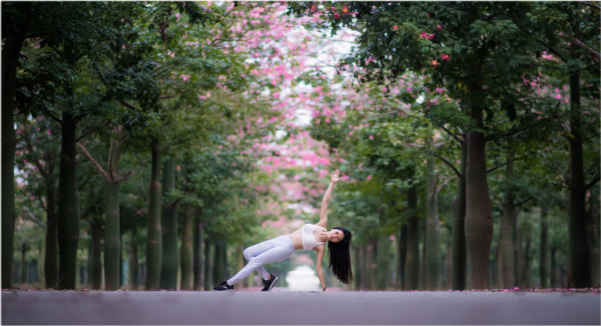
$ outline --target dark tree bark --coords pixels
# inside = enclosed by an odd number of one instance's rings
[[[59,184],[58,211],[58,231],[59,257],[59,289],[64,290],[76,290],[76,283],[77,249],[79,240],[80,220],[79,204],[77,188],[76,155],[76,135],[77,119],[67,110],[63,111],[62,126],[62,139],[60,159]],[[72,98],[73,90],[67,90],[67,94]]]
[[[147,273],[145,287],[146,290],[157,290],[160,286],[160,279],[162,260],[162,235],[160,210],[161,204],[161,193],[162,185],[160,179],[161,148],[158,140],[154,139],[151,145],[152,161],[152,169],[150,185],[149,210],[148,215],[148,230],[146,254],[146,262]]]
[[[15,202],[15,191],[14,168],[16,141],[14,124],[15,106],[14,102],[16,91],[17,78],[16,74],[20,52],[25,38],[25,32],[21,30],[12,30],[3,34],[2,61],[2,163],[1,171],[2,171],[1,205],[2,215],[2,288],[8,289],[12,287],[14,244]]]
[[[465,142],[461,142],[461,159],[460,174],[458,177],[458,189],[453,206],[453,229],[452,252],[452,257],[453,261],[452,266],[453,270],[452,275],[452,290],[464,290],[466,287],[466,263],[467,259],[466,246],[465,229],[466,199],[465,201],[466,187],[466,183],[465,179],[467,162],[467,147]]]
[[[205,239],[204,251],[205,255],[204,268],[205,273],[204,274],[204,286],[205,290],[210,290],[212,287],[213,282],[214,284],[213,277],[213,260],[211,254],[213,250],[212,246],[212,242],[209,238]]]
[[[425,247],[425,262],[426,266],[425,271],[425,290],[433,290],[438,289],[440,281],[441,270],[440,257],[440,221],[438,211],[437,182],[437,176],[435,173],[435,158],[429,157],[427,160],[427,170],[426,172],[427,184],[426,188],[427,204],[426,239],[427,243]]]
[[[570,198],[569,203],[569,264],[568,287],[582,288],[591,286],[591,263],[590,248],[587,242],[586,223],[586,212],[585,201],[586,197],[585,180],[583,164],[583,148],[580,95],[580,73],[576,70],[570,71],[570,125],[571,137],[569,137],[570,151],[570,189],[569,194]],[[571,59],[578,60],[577,45],[571,44]]]
[[[599,200],[598,195],[592,194],[589,199],[589,210],[587,214],[588,218],[588,238],[591,245],[591,278],[593,282],[592,287],[599,287],[601,281],[600,268],[600,258],[601,260],[600,251],[600,224],[601,220],[599,217]]]
[[[375,273],[374,273],[377,277],[377,286],[378,290],[384,291],[388,288],[389,272],[389,256],[388,258],[390,244],[389,246],[390,239],[386,236],[380,236],[377,242],[377,246],[376,261],[377,261]]]
[[[92,218],[90,223],[92,240],[91,251],[90,263],[91,283],[91,288],[98,290],[102,288],[102,262],[101,258],[102,246],[102,224],[96,218]]]
[[[139,276],[138,278],[139,270],[138,248],[137,237],[137,228],[133,227],[131,230],[131,235],[129,257],[129,283],[130,289],[134,290],[138,290]]]
[[[195,227],[194,240],[193,253],[194,285],[194,290],[202,290],[204,287],[205,271],[204,267],[205,267],[203,250],[204,236],[204,226],[201,222],[199,216],[195,220]]]
[[[163,249],[162,259],[160,283],[162,289],[176,290],[177,286],[177,276],[180,263],[178,247],[177,207],[178,203],[175,201],[164,202],[161,218],[162,237],[162,251]],[[164,162],[163,179],[163,194],[165,195],[175,187],[175,160],[169,159]]]
[[[410,210],[412,210],[412,215],[409,219],[407,225],[407,253],[405,267],[405,285],[404,290],[415,290],[419,289],[419,276],[420,262],[419,239],[419,223],[417,213],[417,190],[415,184],[409,188],[407,195],[408,197],[408,205]]]
[[[405,270],[406,266],[407,248],[407,224],[403,224],[400,231],[399,238],[398,246],[399,258],[398,267],[399,285],[399,289],[405,289]]]
[[[186,205],[184,215],[183,235],[181,242],[181,275],[180,290],[193,290],[193,238],[194,210],[190,205]]]
[[[47,161],[48,167],[48,175],[46,179],[47,203],[46,211],[47,215],[46,235],[45,240],[44,266],[45,284],[47,289],[56,289],[58,286],[58,262],[58,217],[56,211],[56,187],[55,178],[53,177],[54,171],[54,158],[49,157]],[[48,152],[49,156],[53,156],[55,155]]]
[[[466,143],[467,147],[466,188],[466,218],[465,223],[467,251],[470,262],[471,289],[489,289],[489,255],[493,229],[490,198],[487,180],[486,157],[486,140],[483,132],[472,130],[467,133]],[[481,129],[483,125],[483,113],[481,100],[482,84],[476,80],[470,88],[470,95],[467,102],[473,125]]]
[[[547,223],[548,215],[547,209],[544,205],[541,208],[541,222],[540,245],[540,258],[539,262],[540,280],[540,288],[547,288],[549,284],[548,281],[548,258],[549,254],[548,245],[548,221]]]
[[[508,190],[503,204],[503,213],[501,217],[501,226],[499,241],[499,257],[498,264],[499,282],[498,287],[503,288],[511,288],[515,287],[516,283],[514,275],[515,271],[514,261],[513,232],[517,209],[515,203],[515,196],[511,190]],[[511,149],[511,141],[509,141],[507,158],[508,162],[506,166],[506,181],[511,182],[513,178],[513,153]]]

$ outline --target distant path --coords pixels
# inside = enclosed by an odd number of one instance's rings
[[[444,324],[449,325],[490,324],[601,325],[600,293],[467,292],[259,292],[127,291],[110,292],[38,291],[20,292],[2,291],[2,324],[46,324],[77,325],[96,324],[108,325],[119,324],[170,325],[231,324],[260,325],[281,324],[347,324],[378,325],[393,324]]]

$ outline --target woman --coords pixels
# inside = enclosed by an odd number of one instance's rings
[[[325,251],[325,245],[327,241],[330,254],[330,267],[338,279],[348,285],[353,279],[351,267],[349,248],[352,235],[350,231],[342,227],[336,227],[327,231],[327,207],[335,184],[341,180],[339,169],[331,174],[331,181],[322,201],[320,212],[320,220],[316,225],[306,224],[289,235],[284,235],[252,246],[244,250],[244,257],[248,260],[248,264],[233,277],[223,282],[212,290],[217,291],[224,291],[233,290],[233,285],[239,282],[248,276],[255,270],[260,274],[264,282],[264,287],[262,291],[270,291],[278,280],[278,277],[266,271],[263,265],[279,262],[290,257],[294,251],[311,249],[317,252],[316,270],[322,289],[326,292],[326,287],[322,267],[322,261]]]

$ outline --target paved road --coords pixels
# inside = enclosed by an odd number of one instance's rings
[[[86,292],[60,291],[20,292],[2,291],[2,324],[46,324],[77,325],[96,324],[109,325],[120,324],[169,325],[233,324],[256,325],[290,324],[401,325],[437,324],[456,325],[487,324],[519,325],[533,324],[556,325],[600,325],[600,293],[591,293],[477,292],[249,292],[126,291],[110,292],[90,291]]]

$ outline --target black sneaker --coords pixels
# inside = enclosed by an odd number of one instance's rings
[[[234,286],[233,285],[229,285],[228,283],[224,281],[225,282],[220,283],[217,287],[213,288],[213,291],[230,291],[234,290]]]
[[[274,286],[277,282],[279,278],[276,276],[270,273],[271,277],[269,280],[263,280],[264,286],[265,287],[261,290],[264,291],[271,291]]]

